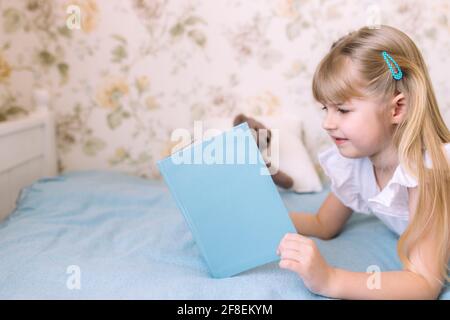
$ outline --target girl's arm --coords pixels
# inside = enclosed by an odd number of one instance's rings
[[[331,279],[329,289],[330,296],[339,297],[349,299],[369,298],[378,299],[436,299],[439,295],[442,288],[442,278],[439,274],[439,266],[437,266],[433,255],[435,248],[437,248],[433,235],[429,233],[419,243],[412,247],[409,257],[416,269],[416,273],[409,270],[385,272],[377,274],[373,274],[349,272],[341,269],[333,269],[334,276]],[[416,209],[418,198],[418,188],[408,188],[409,196],[409,203],[410,221]],[[375,286],[377,278],[378,276],[379,286]]]
[[[333,269],[334,274],[330,279],[330,285],[323,293],[324,295],[335,298],[348,299],[420,299],[437,299],[441,290],[441,285],[436,281],[431,282],[421,275],[408,271],[399,271],[381,272],[378,274],[372,274],[353,272],[340,269]],[[379,281],[379,286],[375,284]]]
[[[436,247],[432,237],[428,237],[412,248],[410,259],[417,269],[417,273],[408,270],[383,272],[377,274],[360,272],[353,272],[331,267],[321,255],[314,241],[299,234],[287,234],[282,240],[278,249],[278,254],[282,257],[279,264],[281,268],[288,269],[297,273],[302,279],[306,287],[314,293],[334,298],[347,299],[435,299],[439,296],[442,286],[436,262],[433,256],[433,251]]]
[[[323,258],[313,240],[298,234],[287,234],[281,242],[278,251],[281,258],[280,267],[291,270],[299,274],[306,286],[315,293],[334,298],[353,299],[436,299],[441,291],[443,280],[439,273],[439,267],[435,260],[436,241],[432,234],[428,233],[421,241],[411,248],[409,258],[415,268],[415,273],[410,270],[383,272],[376,274],[360,272],[353,272],[331,267]],[[417,189],[410,192],[410,214],[414,214],[417,201]]]
[[[317,237],[326,240],[333,238],[341,231],[346,222],[350,217],[352,213],[352,209],[346,207],[331,191],[321,206],[317,214],[294,212],[290,212],[290,217],[298,233],[307,236]]]

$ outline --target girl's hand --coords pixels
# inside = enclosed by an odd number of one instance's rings
[[[334,270],[331,266],[329,266],[322,256],[313,240],[299,234],[288,233],[282,239],[277,250],[277,254],[280,255],[281,259],[279,266],[284,269],[288,269],[297,273],[302,279],[306,287],[311,291],[318,294],[326,295],[330,288],[330,284]]]

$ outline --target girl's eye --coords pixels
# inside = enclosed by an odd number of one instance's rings
[[[347,113],[350,111],[342,109],[338,109],[338,112],[341,112],[343,114]]]
[[[343,114],[345,114],[349,112],[349,110],[346,110],[338,108],[337,110],[339,110],[337,111]],[[327,110],[327,107],[323,106],[325,107],[322,107],[322,110]]]

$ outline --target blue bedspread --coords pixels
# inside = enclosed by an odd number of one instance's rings
[[[0,224],[0,299],[109,299],[324,299],[309,292],[294,273],[279,268],[276,262],[248,271],[232,278],[214,279],[209,276],[205,265],[182,215],[178,210],[167,188],[162,182],[152,181],[117,173],[97,171],[69,173],[55,178],[43,179],[24,189],[18,202],[18,208],[11,216]],[[399,269],[401,265],[396,255],[396,236],[375,218],[354,214],[339,237],[330,241],[316,240],[321,252],[330,264],[351,270],[365,272],[370,265],[376,265],[383,271]],[[323,193],[301,194],[280,192],[289,210],[316,212],[327,193],[326,189]],[[450,290],[446,289],[440,297],[450,299]],[[75,278],[79,271],[79,290]]]

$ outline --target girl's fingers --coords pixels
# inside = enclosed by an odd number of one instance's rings
[[[295,241],[307,244],[311,244],[313,241],[309,238],[304,236],[297,233],[288,233],[283,237],[282,241],[289,241],[287,240]]]
[[[280,268],[293,270],[293,272],[295,268],[296,270],[296,264],[299,264],[294,261],[290,260],[281,260],[279,263]]]
[[[314,244],[313,240],[310,239],[299,234],[290,233],[286,233],[288,234],[285,234],[276,250],[277,255],[280,255],[282,250],[288,249],[301,251],[307,247],[312,247]]]
[[[298,273],[302,276],[304,272],[302,264],[297,261],[292,260],[288,259],[284,259],[279,262],[279,267],[281,268],[290,270]]]
[[[303,255],[299,252],[300,251],[287,249],[288,250],[283,250],[281,253],[281,259],[288,259],[299,262],[302,262],[302,259]]]
[[[300,251],[300,252],[306,247],[310,246],[310,244],[293,240],[283,240],[280,244],[277,249],[277,254],[279,254],[284,250],[293,250]]]

